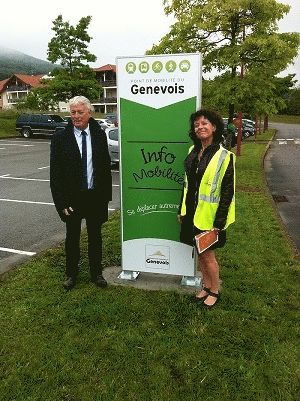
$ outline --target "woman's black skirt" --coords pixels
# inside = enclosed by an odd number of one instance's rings
[[[187,218],[189,217],[184,217],[181,224],[180,239],[181,242],[191,246],[195,246],[195,241],[194,239],[195,235],[199,234],[200,233],[205,231],[201,230],[200,230],[193,225],[193,219]],[[223,230],[219,231],[219,237],[217,242],[215,243],[209,248],[207,249],[212,250],[224,247],[224,246],[226,242],[226,230]]]

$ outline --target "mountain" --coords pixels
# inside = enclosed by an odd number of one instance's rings
[[[31,75],[46,74],[53,70],[57,65],[51,63],[28,55],[24,53],[11,49],[0,46],[0,80],[8,78],[15,73]]]

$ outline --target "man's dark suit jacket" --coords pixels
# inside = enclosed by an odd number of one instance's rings
[[[80,196],[82,181],[82,165],[81,156],[74,133],[74,126],[70,123],[65,130],[54,134],[51,142],[50,165],[50,186],[55,206],[61,219],[65,222],[66,218],[62,210],[70,206],[76,211],[79,205]],[[94,187],[97,201],[97,215],[103,222],[107,220],[108,208],[108,203],[112,198],[112,189],[111,166],[106,135],[97,122],[92,118],[89,119],[89,125],[91,137]]]

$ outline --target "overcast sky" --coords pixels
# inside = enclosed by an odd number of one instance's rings
[[[17,4],[6,1],[1,3],[0,45],[6,47],[24,52],[29,55],[46,60],[48,43],[55,34],[51,29],[52,23],[60,13],[65,21],[69,21],[71,25],[76,25],[81,17],[91,15],[92,20],[89,26],[88,32],[93,38],[88,49],[97,56],[97,61],[92,67],[98,67],[108,63],[115,64],[115,56],[130,56],[143,55],[147,49],[151,48],[153,44],[157,44],[160,38],[169,31],[169,27],[173,21],[171,17],[166,17],[163,8],[163,0],[87,0],[79,3],[72,0],[57,0],[45,1],[28,0],[16,2]],[[282,3],[291,5],[291,11],[284,19],[279,22],[280,32],[300,31],[300,0],[281,0]],[[300,57],[298,57],[294,66],[290,67],[287,72],[296,74],[300,84]]]

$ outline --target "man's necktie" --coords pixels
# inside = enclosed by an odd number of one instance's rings
[[[84,131],[81,132],[82,138],[82,189],[84,190],[88,190],[88,186],[87,169],[87,150],[86,137],[87,133]]]

